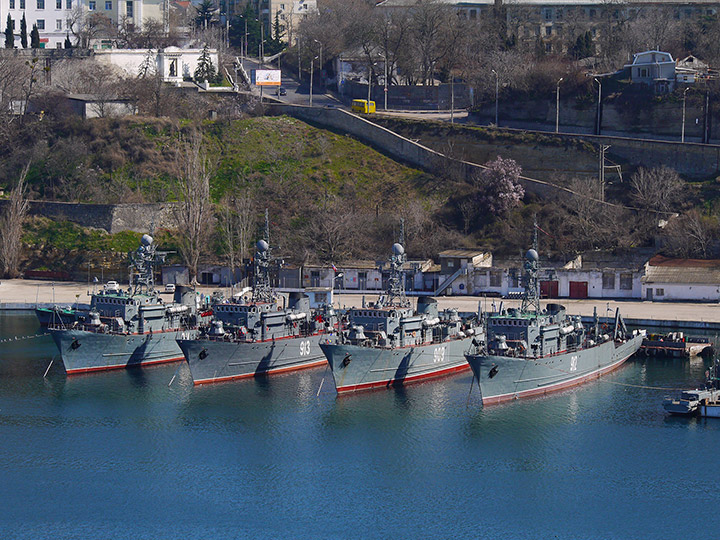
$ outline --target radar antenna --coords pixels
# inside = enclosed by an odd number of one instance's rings
[[[254,263],[253,289],[252,302],[257,303],[271,303],[275,301],[275,295],[271,287],[270,278],[271,253],[270,242],[268,209],[265,209],[265,224],[263,238],[257,242]]]
[[[156,246],[152,237],[148,234],[143,234],[140,245],[136,250],[129,253],[131,283],[134,289],[133,294],[146,293],[150,293],[154,291],[154,274],[153,267],[158,264],[162,264],[165,260],[166,253],[156,253]]]
[[[521,312],[534,312],[536,316],[540,314],[540,303],[539,274],[540,270],[538,250],[538,229],[537,222],[535,219],[533,229],[533,247],[525,254],[523,283],[525,290],[522,299]]]

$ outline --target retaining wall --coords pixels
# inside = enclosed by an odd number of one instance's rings
[[[102,229],[112,234],[122,231],[148,232],[152,227],[173,228],[177,225],[173,213],[173,203],[123,204],[92,204],[57,202],[41,201],[30,201],[29,210],[30,215],[40,216],[59,221],[69,221],[84,227]],[[6,200],[0,200],[0,211],[10,202]]]

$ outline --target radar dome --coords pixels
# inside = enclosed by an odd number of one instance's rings
[[[399,243],[394,243],[392,247],[392,251],[394,255],[400,255],[404,254],[404,247]]]
[[[153,238],[148,234],[144,234],[141,239],[141,241],[142,245],[146,246],[150,246],[153,242]]]
[[[539,260],[539,256],[536,250],[532,249],[528,250],[525,256],[527,260],[532,261],[537,261]]]
[[[260,252],[264,252],[268,251],[269,247],[269,244],[264,240],[259,240],[256,245],[258,251]]]

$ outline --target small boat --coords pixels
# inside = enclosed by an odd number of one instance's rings
[[[665,334],[648,334],[642,343],[640,350],[647,356],[666,356],[678,358],[686,358],[692,356],[704,356],[713,354],[713,345],[709,338],[696,336],[687,336],[682,332],[672,332]]]
[[[663,402],[664,409],[669,413],[675,415],[690,415],[699,413],[699,408],[720,399],[720,391],[713,389],[696,389],[682,392],[679,398],[666,397]]]

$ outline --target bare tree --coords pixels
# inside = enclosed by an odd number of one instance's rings
[[[202,147],[202,137],[199,132],[195,132],[182,142],[181,149],[177,164],[178,174],[177,196],[179,201],[175,208],[175,216],[178,226],[178,242],[181,255],[189,271],[191,283],[197,284],[198,267],[200,256],[207,243],[211,229],[210,179],[211,173],[211,165]]]
[[[674,211],[684,200],[687,186],[676,171],[666,166],[662,166],[653,169],[639,168],[636,173],[632,175],[630,182],[631,186],[631,196],[634,203],[647,210]]]
[[[70,14],[67,19],[68,28],[70,32],[75,38],[75,46],[85,49],[89,48],[92,40],[101,37],[111,38],[115,36],[114,26],[110,18],[96,11],[89,11],[83,6],[82,2],[76,2]]]
[[[236,266],[250,254],[248,248],[252,233],[256,229],[255,197],[247,190],[240,194],[226,194],[221,200],[219,206],[219,227],[222,247],[230,265],[231,271],[234,278]]]
[[[29,204],[26,198],[26,179],[29,168],[29,163],[23,170],[16,186],[12,189],[6,209],[0,218],[0,262],[4,276],[14,278],[19,275],[19,266],[22,243],[21,239],[24,220],[27,214]]]

